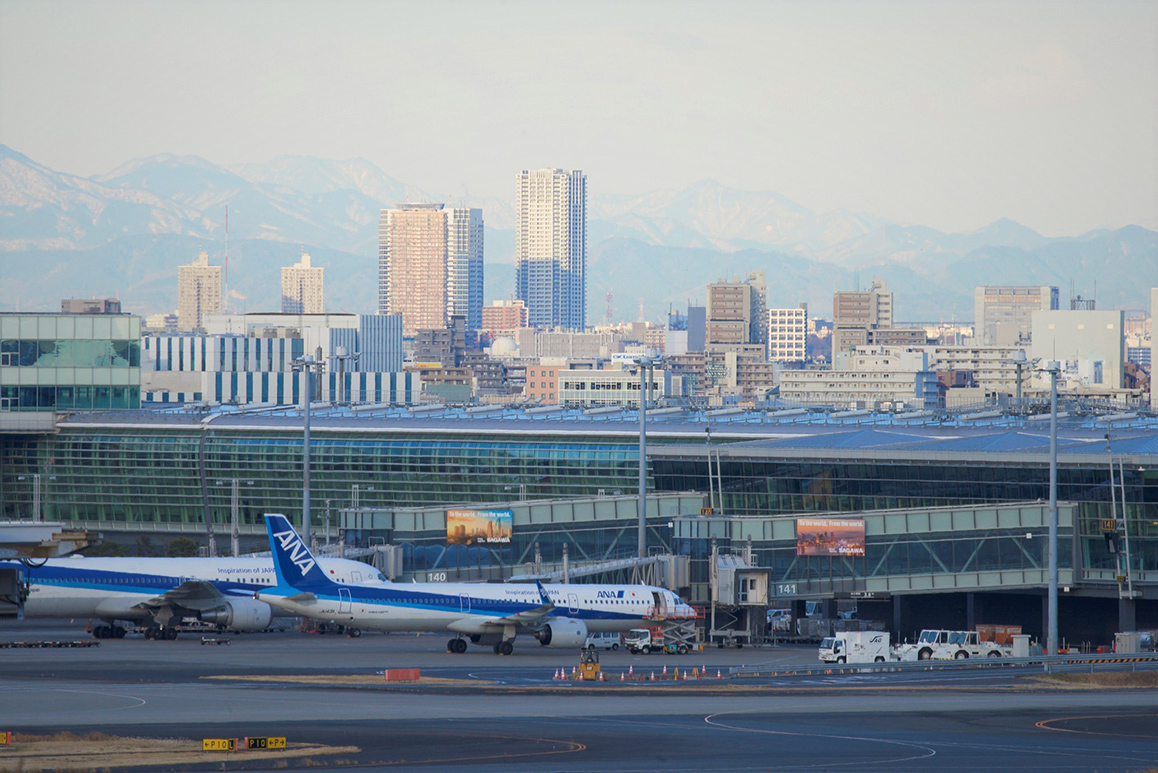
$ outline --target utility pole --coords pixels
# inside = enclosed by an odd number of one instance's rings
[[[311,457],[310,434],[310,410],[315,370],[319,377],[324,369],[324,363],[312,356],[306,355],[293,360],[293,371],[302,373],[304,378],[303,399],[304,424],[303,431],[303,505],[301,537],[305,545],[310,545],[311,504],[310,499],[310,477]]]
[[[1048,361],[1045,369],[1050,377],[1050,449],[1049,472],[1049,503],[1048,560],[1049,570],[1047,655],[1058,655],[1058,522],[1057,499],[1057,381],[1060,374],[1060,363],[1056,361]]]

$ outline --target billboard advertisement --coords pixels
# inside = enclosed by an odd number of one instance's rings
[[[798,556],[865,556],[865,525],[863,519],[799,518],[796,522],[796,552]]]
[[[512,510],[447,510],[447,544],[452,545],[510,545],[512,530]]]

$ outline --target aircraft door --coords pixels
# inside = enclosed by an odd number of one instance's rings
[[[351,591],[347,588],[344,587],[339,589],[339,614],[343,614],[350,613],[351,609]]]
[[[362,574],[357,571],[352,571],[350,581],[354,584],[360,584],[362,581]]]
[[[666,618],[667,614],[667,605],[665,595],[656,591],[652,591],[653,601],[653,615],[659,618]]]
[[[569,593],[567,598],[568,600],[568,609],[569,613],[574,614],[578,612],[578,603],[577,594],[573,593]]]
[[[470,613],[471,609],[470,597],[464,594],[460,596],[460,611],[465,614]]]

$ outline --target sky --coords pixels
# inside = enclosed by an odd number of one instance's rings
[[[1052,236],[1075,235],[1100,226],[1158,225],[1158,2],[775,2],[648,2],[449,2],[266,2],[90,2],[0,0],[0,141],[55,170],[95,176],[134,158],[160,153],[194,154],[219,164],[263,162],[281,154],[367,159],[402,182],[455,196],[513,198],[515,173],[524,168],[557,167],[585,170],[592,196],[681,188],[706,178],[742,190],[777,192],[817,212],[845,209],[950,231],[973,231],[1005,216]]]

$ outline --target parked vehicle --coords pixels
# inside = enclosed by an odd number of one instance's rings
[[[885,632],[847,632],[824,638],[821,643],[818,653],[820,661],[828,663],[882,663],[892,657],[889,645],[889,634]]]
[[[660,628],[638,628],[629,630],[623,639],[624,645],[633,654],[647,654],[653,652],[664,652],[670,654],[685,654],[691,649],[686,643],[668,640]]]
[[[937,647],[948,643],[951,631],[935,629],[922,630],[916,642],[911,644],[898,645],[894,650],[894,656],[900,660],[910,661],[931,659]]]
[[[949,633],[947,643],[936,645],[932,656],[935,659],[954,659],[958,660],[981,657],[998,657],[1007,656],[1011,653],[1006,648],[991,641],[982,641],[977,631],[954,631]]]
[[[621,637],[618,632],[598,632],[589,634],[585,643],[585,648],[592,648],[610,650],[619,650]]]

